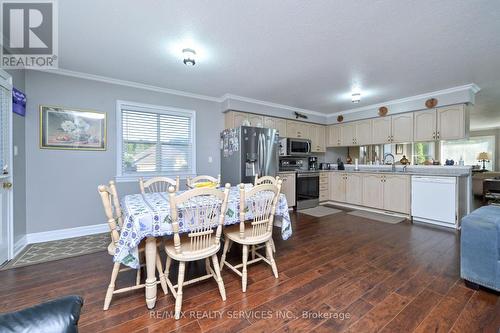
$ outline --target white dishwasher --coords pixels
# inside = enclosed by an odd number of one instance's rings
[[[414,221],[426,222],[443,226],[455,228],[456,224],[457,203],[456,192],[457,185],[456,181],[456,177],[418,176],[412,176],[411,203],[411,213]]]

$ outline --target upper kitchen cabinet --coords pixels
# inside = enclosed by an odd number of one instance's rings
[[[372,119],[372,144],[383,144],[391,142],[391,117],[382,117],[378,118]]]
[[[286,137],[287,133],[286,132],[286,125],[287,121],[284,119],[280,118],[268,117],[264,117],[264,127],[269,128],[273,128],[277,130],[279,134],[280,137]]]
[[[341,125],[329,125],[327,128],[326,143],[327,147],[336,147],[341,146]]]
[[[355,122],[355,140],[354,140],[356,145],[367,145],[372,144],[372,120],[361,120],[363,121],[359,121]]]
[[[326,150],[326,135],[325,133],[326,127],[322,125],[311,124],[309,130],[311,142],[311,151],[314,152],[325,152]]]
[[[465,105],[455,105],[447,107],[437,108],[437,129],[436,138],[439,140],[449,140],[466,138],[468,136],[469,120],[467,111]]]
[[[344,146],[355,146],[356,144],[356,127],[355,123],[348,123],[341,125],[341,145]]]
[[[417,142],[426,141],[432,141],[436,140],[436,127],[437,123],[436,116],[436,109],[420,111],[414,113],[414,137],[413,141]]]
[[[402,114],[396,115],[391,116],[391,142],[398,143],[407,143],[413,141],[413,137],[414,127],[413,129],[414,118],[413,113],[406,113]]]
[[[249,126],[257,126],[261,127],[264,126],[264,117],[260,115],[253,114],[242,112],[233,111],[229,111],[225,113],[225,128],[236,128],[241,126],[248,121]]]
[[[462,139],[467,137],[469,132],[469,115],[465,105],[459,104],[430,110],[415,112],[414,115],[414,142],[424,141],[445,140]]]
[[[286,123],[286,136],[290,138],[299,138],[308,139],[309,137],[309,130],[310,124],[297,121],[287,120]]]

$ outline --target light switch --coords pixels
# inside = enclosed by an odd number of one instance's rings
[[[14,145],[13,150],[13,155],[16,156],[18,155],[18,146],[16,145]]]
[[[208,163],[212,163],[213,161],[213,160],[212,156],[209,156],[208,159]]]

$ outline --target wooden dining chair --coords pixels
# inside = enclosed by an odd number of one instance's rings
[[[219,187],[221,182],[221,175],[219,174],[217,178],[207,175],[200,175],[193,178],[189,177],[187,177],[186,182],[187,187],[191,189],[195,188],[197,183],[212,182],[214,185],[214,187]]]
[[[179,319],[182,305],[183,287],[187,285],[213,277],[217,283],[222,299],[226,300],[224,284],[221,276],[217,253],[220,248],[220,241],[228,200],[230,184],[226,184],[224,191],[214,188],[196,188],[176,195],[174,187],[169,188],[169,196],[173,234],[173,239],[165,241],[165,249],[167,256],[165,275],[167,284],[175,298],[175,319]],[[188,281],[184,281],[186,263],[201,259],[205,259],[207,274]],[[173,285],[168,275],[172,259],[179,262],[177,285]],[[189,232],[181,234],[179,216],[182,214],[184,228],[188,228]],[[210,266],[210,258],[212,259],[213,270]]]
[[[279,176],[274,177],[270,176],[265,176],[259,177],[256,174],[254,184],[255,186],[263,184],[268,184],[277,185],[277,183],[280,178]]]
[[[116,188],[114,181],[110,181],[108,186],[102,185],[98,186],[98,191],[101,198],[111,235],[111,242],[108,246],[108,253],[112,256],[114,256],[120,237],[120,231],[123,227],[123,220],[122,213]],[[115,285],[118,273],[133,269],[128,267],[122,268],[120,262],[115,262],[113,268],[109,285],[105,297],[103,310],[108,310],[111,301],[114,294],[116,294],[143,288],[145,287],[145,283],[141,284],[141,266],[137,269],[136,276],[136,281],[135,285],[119,289],[115,289]],[[167,286],[159,254],[157,254],[156,263],[159,274],[159,279],[158,283],[160,283],[164,292],[168,292]],[[139,254],[144,253],[144,241],[139,246]]]
[[[224,237],[225,239],[224,248],[221,260],[221,269],[225,264],[238,275],[242,277],[242,290],[246,293],[247,285],[247,265],[261,261],[265,262],[271,266],[274,276],[278,279],[278,271],[276,263],[274,259],[270,241],[272,236],[272,232],[274,216],[281,188],[282,181],[278,180],[277,185],[267,184],[258,185],[245,192],[245,185],[240,183],[240,206],[239,210],[240,224],[224,228]],[[243,248],[242,263],[234,266],[225,261],[227,252],[232,242],[241,244]],[[265,244],[266,252],[266,258],[259,253],[256,253],[257,258],[248,261],[248,254],[249,246]],[[253,219],[247,222],[245,215],[248,210],[253,210]]]
[[[141,193],[164,192],[168,192],[169,186],[173,186],[177,192],[180,188],[180,177],[178,176],[174,179],[166,177],[154,177],[149,179],[145,181],[142,177],[139,180],[139,184]]]
[[[270,176],[265,176],[259,177],[256,174],[254,184],[255,186],[263,184],[270,184],[277,185],[277,183],[280,178],[279,176],[274,177]],[[251,247],[252,259],[255,259],[255,252],[257,248],[255,245]],[[276,252],[276,250],[274,242],[272,236],[270,240],[273,252]]]

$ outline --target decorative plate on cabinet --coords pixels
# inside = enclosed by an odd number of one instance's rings
[[[437,106],[438,102],[439,101],[435,98],[431,98],[431,99],[426,100],[425,105],[428,108],[433,108]]]
[[[388,108],[384,106],[383,106],[379,108],[378,111],[379,116],[383,116],[382,117],[387,115],[388,111]]]
[[[345,118],[341,115],[340,114],[337,118],[338,123],[339,122],[342,122],[344,119]]]

